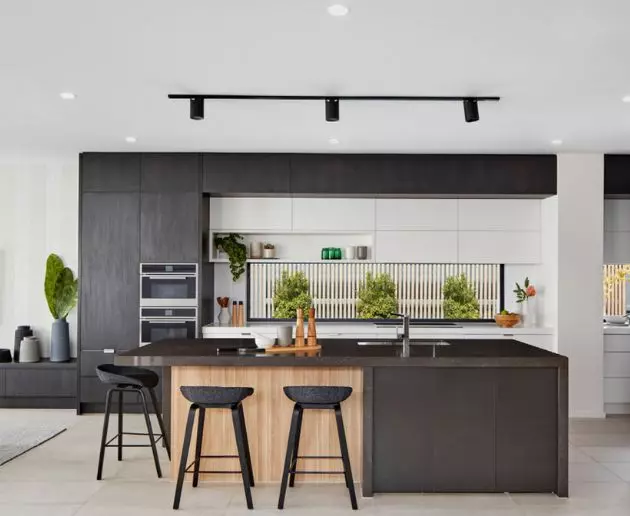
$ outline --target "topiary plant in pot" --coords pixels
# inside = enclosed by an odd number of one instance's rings
[[[70,359],[69,327],[66,319],[71,310],[76,306],[78,298],[78,281],[74,276],[72,270],[64,266],[63,260],[57,254],[50,254],[46,262],[45,283],[45,294],[48,306],[54,321],[52,326],[50,360],[54,362],[64,362]]]
[[[309,281],[303,272],[296,271],[292,274],[285,270],[281,273],[281,277],[276,283],[273,299],[274,311],[273,317],[280,319],[296,319],[297,308],[301,308],[305,311],[311,307],[312,303],[312,298],[309,292],[310,288]]]
[[[357,315],[361,319],[394,318],[393,313],[397,311],[396,285],[388,273],[379,273],[375,275],[369,272],[366,275],[365,284],[360,287],[358,292]]]
[[[444,299],[443,303],[444,317],[447,319],[479,319],[479,305],[473,285],[469,283],[465,275],[461,275],[448,277],[445,281],[442,288]]]

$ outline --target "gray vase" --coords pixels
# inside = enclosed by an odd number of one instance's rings
[[[50,362],[64,362],[69,361],[70,357],[69,327],[66,319],[57,319],[52,323]]]

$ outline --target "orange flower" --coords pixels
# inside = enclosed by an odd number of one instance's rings
[[[536,290],[534,286],[533,285],[529,285],[526,289],[526,294],[528,297],[532,297],[536,296]]]

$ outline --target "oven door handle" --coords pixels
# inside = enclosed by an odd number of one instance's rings
[[[165,324],[182,323],[186,323],[191,322],[196,323],[196,319],[174,319],[171,318],[167,319],[141,319],[141,322],[145,323],[154,324]]]
[[[196,278],[196,275],[187,274],[185,275],[176,275],[172,274],[166,275],[167,274],[161,275],[147,275],[143,274],[141,277],[156,280],[160,279],[169,280],[186,280],[192,278]]]

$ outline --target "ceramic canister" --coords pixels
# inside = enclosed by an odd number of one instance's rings
[[[345,259],[347,260],[351,260],[355,259],[355,247],[353,246],[349,246],[345,248]]]
[[[19,360],[21,363],[32,362],[40,362],[40,356],[39,341],[36,337],[32,336],[27,336],[22,340],[20,348],[20,353]]]
[[[27,325],[18,326],[15,332],[14,348],[13,359],[15,362],[19,362],[20,356],[20,349],[21,343],[24,337],[31,336],[33,335],[32,329]]]

